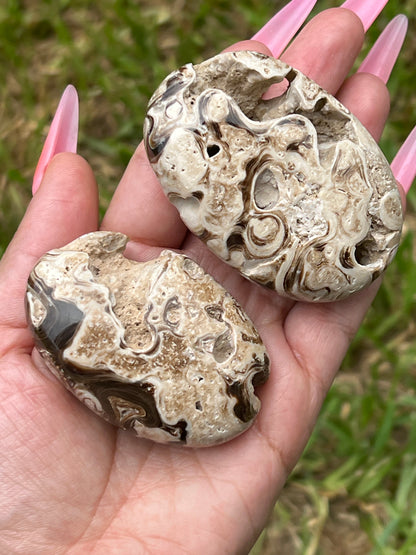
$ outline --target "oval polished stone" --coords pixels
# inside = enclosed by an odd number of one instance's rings
[[[173,442],[188,446],[206,446],[224,442],[240,434],[251,425],[260,408],[260,402],[254,391],[255,386],[266,381],[269,369],[268,356],[260,337],[250,320],[237,303],[218,283],[193,261],[184,255],[164,250],[157,259],[141,263],[127,259],[122,255],[128,238],[124,234],[109,232],[94,232],[81,237],[61,248],[50,251],[41,258],[30,274],[26,298],[27,316],[39,351],[51,372],[81,401],[104,419],[124,429],[132,429],[138,436],[165,443]]]
[[[145,142],[149,159],[167,196],[176,207],[188,228],[205,242],[214,253],[241,272],[247,278],[294,299],[308,301],[331,301],[341,299],[367,286],[384,271],[396,252],[400,239],[403,216],[399,191],[388,163],[377,144],[357,118],[337,100],[300,72],[280,61],[255,52],[241,51],[221,54],[198,65],[187,64],[165,78],[150,100],[144,130]],[[271,85],[279,87],[280,96],[269,99],[263,98]]]

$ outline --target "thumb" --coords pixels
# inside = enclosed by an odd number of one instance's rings
[[[91,168],[85,160],[76,154],[62,153],[55,156],[49,164],[39,189],[31,201],[24,217],[14,237],[10,243],[0,263],[0,298],[2,305],[0,323],[19,327],[25,323],[24,305],[23,301],[28,275],[39,258],[50,249],[62,246],[80,235],[98,229],[98,200],[97,187]]]

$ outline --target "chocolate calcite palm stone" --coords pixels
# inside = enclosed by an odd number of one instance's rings
[[[36,339],[37,347],[51,372],[81,401],[104,419],[125,429],[132,429],[138,436],[165,443],[174,442],[189,446],[205,446],[221,443],[238,435],[251,425],[261,405],[253,388],[267,379],[269,368],[268,358],[263,344],[253,325],[237,303],[217,282],[186,256],[164,250],[157,259],[141,263],[127,259],[122,255],[128,238],[123,233],[97,232],[85,235],[61,248],[50,251],[42,257],[30,274],[26,298],[28,321]]]
[[[150,100],[144,130],[145,142],[149,159],[167,196],[176,207],[188,228],[205,242],[213,252],[248,278],[294,299],[309,301],[330,301],[344,298],[368,285],[383,272],[394,256],[399,243],[403,217],[399,191],[387,161],[375,141],[355,116],[337,100],[300,72],[276,59],[255,52],[241,51],[221,54],[198,65],[186,64],[165,79]],[[279,97],[266,100],[264,94],[271,85],[280,83]]]

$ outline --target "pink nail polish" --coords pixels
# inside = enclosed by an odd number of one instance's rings
[[[391,165],[392,171],[396,179],[402,186],[405,192],[408,192],[416,176],[416,126],[415,126],[398,152]]]
[[[302,25],[305,20],[312,10],[317,0],[292,0],[259,30],[251,39],[256,40],[266,45],[271,51],[275,57],[279,57],[290,41]]]
[[[33,178],[32,190],[32,194],[35,194],[39,187],[42,180],[48,164],[55,154],[62,152],[71,152],[76,153],[77,147],[79,110],[78,107],[78,96],[75,87],[69,85],[65,90],[60,101],[42,150]]]
[[[388,24],[375,43],[357,71],[362,72],[370,73],[377,76],[385,83],[387,83],[404,41],[408,26],[408,20],[406,16],[401,14],[397,16]]]
[[[347,0],[340,6],[343,8],[348,9],[354,12],[361,20],[363,24],[365,31],[367,31],[386,5],[389,0]]]

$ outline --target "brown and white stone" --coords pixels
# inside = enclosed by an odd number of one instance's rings
[[[403,216],[398,188],[387,161],[376,143],[361,123],[337,100],[300,72],[278,60],[255,52],[242,51],[221,54],[198,65],[188,64],[166,77],[149,102],[144,134],[149,159],[167,196],[176,207],[188,228],[203,240],[214,253],[237,269],[246,277],[292,298],[309,301],[330,301],[344,298],[368,285],[383,272],[392,259],[399,244]],[[283,91],[277,98],[265,100],[263,95],[274,83],[280,83]]]
[[[61,248],[50,251],[42,257],[30,274],[26,299],[28,320],[40,352],[50,370],[75,396],[96,413],[112,423],[126,429],[133,429],[137,435],[159,442],[176,442],[189,446],[205,446],[224,442],[247,430],[261,406],[253,388],[267,379],[269,366],[265,348],[255,328],[236,301],[210,276],[187,256],[164,250],[157,259],[142,263],[127,259],[122,255],[128,238],[120,233],[98,232],[85,235]]]

